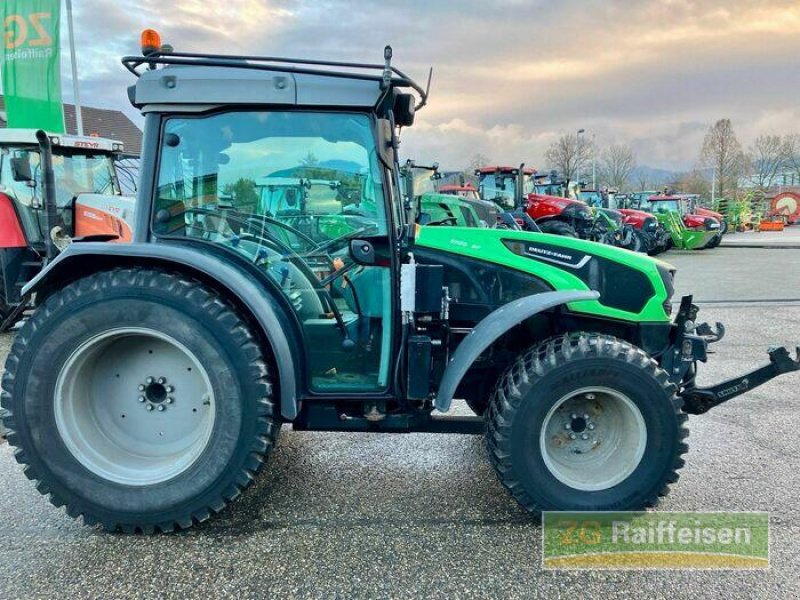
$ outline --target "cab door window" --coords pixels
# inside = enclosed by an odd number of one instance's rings
[[[303,329],[309,363],[311,389],[319,391],[380,391],[389,383],[392,318],[390,269],[384,267],[355,265],[349,255],[349,241],[354,239],[389,237],[384,198],[383,179],[376,153],[372,119],[366,114],[315,112],[229,112],[198,118],[169,118],[163,128],[160,167],[152,227],[157,236],[196,238],[225,247],[257,265],[271,278],[298,316]]]

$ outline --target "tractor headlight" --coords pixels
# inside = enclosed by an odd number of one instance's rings
[[[671,317],[672,309],[672,298],[675,292],[674,283],[675,270],[671,269],[664,265],[659,264],[657,268],[667,293],[667,297],[663,303],[663,307],[667,315]]]

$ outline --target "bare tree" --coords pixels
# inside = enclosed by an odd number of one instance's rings
[[[778,176],[788,162],[791,142],[783,139],[777,135],[759,135],[748,149],[747,162],[751,169],[751,179],[758,189],[764,191],[772,186],[776,181]]]
[[[785,136],[784,140],[785,158],[785,166],[793,175],[792,180],[796,179],[800,183],[800,134],[790,134]]]
[[[471,180],[474,176],[476,170],[482,168],[482,167],[493,166],[491,160],[485,155],[481,153],[474,153],[471,157],[463,172],[464,176],[467,181]]]
[[[710,197],[710,180],[699,170],[694,170],[679,174],[671,185],[672,189],[681,193],[692,194],[697,194],[705,198]]]
[[[636,177],[636,181],[637,187],[639,191],[644,191],[648,190],[649,184],[649,179],[647,170],[643,169],[640,169]]]
[[[623,144],[611,144],[602,152],[600,162],[600,178],[604,185],[610,188],[620,191],[627,190],[629,181],[636,166],[636,159],[633,151],[630,146]]]
[[[562,135],[548,147],[545,156],[548,168],[555,170],[567,181],[577,181],[580,175],[579,170],[581,165],[586,163],[591,157],[593,152],[593,145],[591,141],[582,138],[575,133],[568,133]]]
[[[705,137],[701,152],[701,162],[706,166],[715,170],[717,188],[720,197],[735,193],[739,179],[745,171],[745,156],[740,143],[734,133],[730,119],[725,118],[717,121],[709,130]]]

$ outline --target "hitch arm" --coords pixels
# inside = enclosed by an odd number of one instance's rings
[[[683,410],[689,414],[702,414],[717,406],[753,389],[780,375],[800,370],[800,346],[796,350],[797,358],[793,358],[784,347],[769,349],[770,363],[747,374],[707,388],[687,387],[680,394],[684,401]]]

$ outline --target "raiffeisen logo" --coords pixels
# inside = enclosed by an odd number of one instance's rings
[[[769,519],[767,513],[715,513],[556,512],[545,512],[543,516],[543,566],[552,569],[762,569],[769,568]]]

